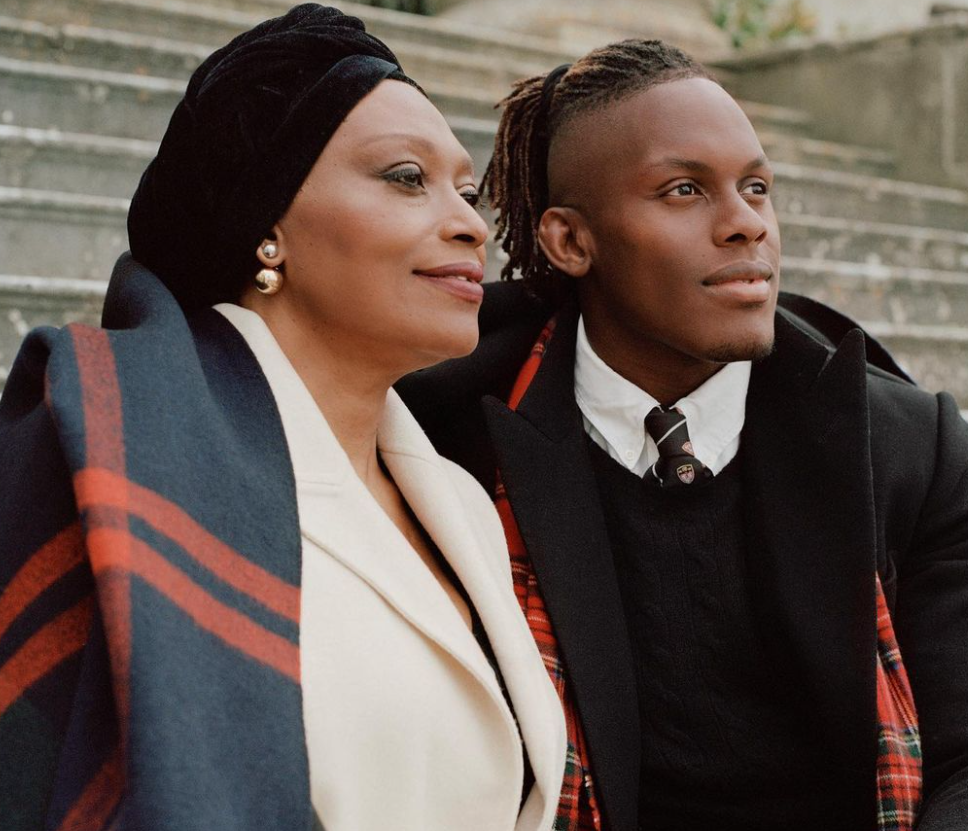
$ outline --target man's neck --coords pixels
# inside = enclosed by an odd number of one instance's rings
[[[592,331],[586,319],[586,334],[593,350],[611,369],[653,397],[663,406],[669,406],[694,391],[720,370],[725,364],[701,360],[688,356],[657,341],[629,344],[616,330]]]

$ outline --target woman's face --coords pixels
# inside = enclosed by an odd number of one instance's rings
[[[263,315],[285,348],[287,342],[305,352],[321,348],[354,366],[362,360],[396,375],[470,352],[477,343],[487,225],[477,211],[478,196],[470,157],[457,140],[439,111],[417,90],[401,81],[384,80],[355,107],[329,141],[287,211],[274,228],[278,253],[271,264],[281,261],[286,282],[278,295],[253,297],[251,289],[242,300]]]

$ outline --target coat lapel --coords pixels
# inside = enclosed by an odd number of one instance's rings
[[[743,444],[750,564],[771,654],[802,694],[794,704],[803,708],[803,717],[825,737],[840,784],[853,796],[864,825],[873,823],[876,746],[876,703],[875,680],[876,630],[875,593],[876,532],[869,438],[864,341],[860,330],[850,331],[833,354],[781,315],[777,319],[777,346],[773,355],[755,366],[748,395]]]
[[[515,412],[493,397],[484,399],[485,414],[503,480],[518,525],[530,555],[576,697],[609,827],[615,831],[629,831],[637,827],[640,738],[636,690],[631,649],[609,543],[580,415],[573,393],[573,372],[577,311],[570,310],[560,313],[557,328],[535,378]]]
[[[566,749],[564,725],[557,697],[551,685],[542,683],[544,670],[526,622],[510,587],[507,557],[497,515],[481,493],[481,505],[488,514],[478,519],[493,522],[500,548],[496,553],[470,521],[476,508],[461,500],[445,465],[402,402],[392,391],[379,437],[380,449],[390,472],[416,516],[450,563],[468,594],[485,627],[514,706],[514,711],[544,803],[557,804]]]

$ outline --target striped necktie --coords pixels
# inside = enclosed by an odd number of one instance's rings
[[[662,487],[678,487],[687,486],[711,477],[712,473],[694,455],[694,450],[689,437],[685,416],[677,409],[665,409],[655,406],[645,418],[645,428],[655,442],[659,452],[659,458],[652,466],[647,476],[651,475]]]

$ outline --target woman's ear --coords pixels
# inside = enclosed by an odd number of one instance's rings
[[[284,235],[277,223],[259,244],[256,251],[256,256],[263,265],[268,268],[279,268],[285,260],[285,254]]]
[[[538,242],[550,263],[557,269],[570,277],[581,278],[587,273],[592,263],[592,240],[590,231],[579,211],[573,208],[563,207],[551,207],[546,210],[540,220],[538,231]]]

